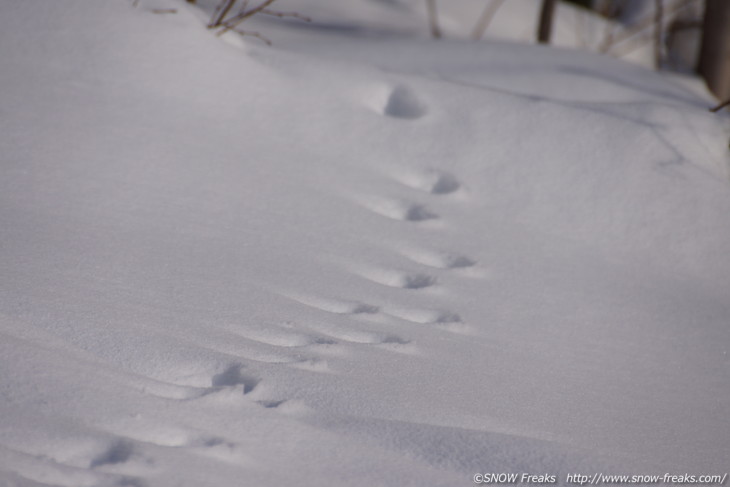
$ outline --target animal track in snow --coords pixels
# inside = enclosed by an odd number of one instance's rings
[[[450,173],[433,169],[423,170],[425,171],[406,173],[395,177],[405,185],[415,189],[437,195],[444,195],[453,193],[457,191],[461,188],[461,183]]]
[[[287,347],[272,345],[250,338],[246,334],[235,328],[229,328],[227,333],[215,338],[210,338],[211,342],[204,346],[200,345],[203,348],[225,355],[245,360],[247,362],[257,362],[269,364],[288,364],[300,360],[287,351]],[[194,381],[197,385],[202,382],[206,382],[204,371],[196,374],[191,374],[183,379],[187,382]]]
[[[285,330],[275,325],[267,325],[254,329],[247,329],[236,333],[246,338],[266,345],[288,348],[292,348],[305,347],[311,345],[329,345],[337,343],[329,338],[303,333]]]
[[[463,321],[457,313],[441,310],[413,308],[393,308],[383,311],[390,315],[403,320],[421,324],[440,324],[459,323]]]
[[[198,398],[206,395],[209,391],[207,387],[196,387],[176,384],[169,382],[165,382],[148,377],[143,376],[143,380],[137,385],[136,388],[150,395],[164,399],[188,400]]]
[[[462,254],[445,252],[437,252],[421,250],[411,250],[403,253],[404,255],[415,262],[423,264],[432,267],[442,269],[454,269],[467,268],[476,265],[476,261]]]
[[[425,274],[416,273],[412,274],[403,274],[388,276],[382,276],[385,278],[381,283],[394,287],[398,287],[406,289],[420,289],[432,286],[437,282],[436,277]]]
[[[204,435],[193,439],[185,446],[191,451],[197,454],[218,460],[239,465],[253,466],[253,462],[251,458],[245,455],[234,442],[225,439],[217,436],[210,436]]]
[[[170,425],[165,425],[137,419],[131,420],[125,418],[124,420],[112,425],[108,425],[106,429],[109,431],[134,440],[140,442],[163,447],[181,447],[188,446],[192,440],[192,436],[190,432],[181,428]]]
[[[215,458],[221,460],[235,462],[240,464],[249,460],[235,450],[235,444],[220,437],[197,433],[181,429],[164,428],[159,425],[148,425],[142,430],[139,425],[131,426],[127,436],[138,441],[166,448],[185,448],[198,454]],[[127,463],[131,462],[130,458],[139,460],[140,455],[129,440],[124,439],[115,443],[92,462],[91,468],[99,468],[106,472],[126,473],[127,472],[139,474],[149,471],[154,464],[149,458],[143,463],[137,461],[127,467]]]
[[[338,314],[374,314],[380,311],[377,306],[355,301],[351,301],[316,297],[312,296],[288,296],[292,299],[305,305],[328,312]]]
[[[394,334],[385,334],[376,332],[346,328],[338,326],[319,326],[321,332],[345,342],[374,345],[385,344],[399,344],[403,345],[410,342]]]
[[[454,312],[441,310],[410,308],[394,308],[383,311],[389,315],[399,319],[413,323],[425,325],[432,325],[450,332],[463,335],[473,335],[475,331],[474,327],[464,322],[460,316]]]
[[[301,416],[313,412],[310,408],[300,400],[292,399],[283,399],[278,400],[263,400],[257,401],[258,404],[267,409],[273,409],[280,413],[287,415],[292,415]]]
[[[133,444],[128,440],[121,439],[115,441],[103,452],[92,460],[90,464],[90,468],[94,468],[107,465],[112,465],[124,463],[128,461],[134,452]]]
[[[391,117],[409,119],[415,119],[420,118],[427,114],[428,110],[424,102],[420,100],[413,90],[404,85],[397,85],[391,91],[387,99],[383,110],[383,114]]]
[[[415,120],[424,116],[428,113],[428,107],[413,89],[403,84],[396,84],[395,86],[387,84],[379,84],[375,86],[367,88],[364,94],[364,104],[380,115],[394,118]]]
[[[308,359],[303,359],[291,364],[291,368],[292,367],[313,372],[324,373],[331,373],[327,360],[315,358],[310,358]]]
[[[376,269],[365,269],[358,272],[364,277],[372,281],[386,286],[405,289],[423,289],[437,284],[437,278],[428,274],[422,273],[407,273],[394,270]]]
[[[256,401],[265,408],[274,409],[272,408],[277,408],[281,405],[287,401],[285,400],[264,400],[260,401]]]
[[[146,487],[147,483],[136,477],[99,472],[85,467],[71,466],[44,455],[37,455],[0,445],[0,452],[3,458],[3,472],[2,476],[3,486],[74,487],[108,486],[127,487]]]
[[[414,222],[427,220],[439,218],[437,215],[426,208],[425,206],[417,204],[409,204],[402,207],[402,215],[399,215],[398,219],[409,221],[414,221]]]
[[[230,387],[242,385],[243,394],[245,395],[253,391],[260,381],[260,379],[242,372],[244,366],[240,364],[232,364],[226,369],[224,371],[213,376],[211,380],[211,385],[214,387]]]
[[[300,368],[322,369],[321,365],[311,365],[317,362],[315,358],[306,356],[312,353],[326,352],[336,347],[337,342],[330,337],[323,336],[313,333],[287,329],[284,325],[270,324],[266,323],[252,326],[243,326],[230,324],[226,326],[227,333],[223,337],[228,337],[228,342],[218,341],[211,349],[233,357],[238,357],[246,363],[257,362],[268,364],[282,364]]]
[[[247,351],[235,354],[237,356],[245,360],[270,364],[289,364],[296,363],[299,359],[290,355],[277,352],[245,350]]]
[[[438,215],[430,210],[425,206],[421,204],[398,200],[384,198],[373,197],[361,200],[361,204],[372,211],[388,218],[400,221],[419,222],[438,219]]]

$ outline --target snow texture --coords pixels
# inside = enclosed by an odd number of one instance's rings
[[[273,49],[252,38],[214,35],[204,27],[213,0],[191,4],[175,0],[33,1],[1,0],[0,16],[0,484],[15,486],[468,486],[477,472],[569,473],[721,473],[728,469],[730,400],[730,191],[727,178],[728,116],[707,113],[712,100],[647,69],[581,51],[498,42],[429,41],[418,3],[380,0],[280,2],[316,20],[255,19],[245,25],[275,40]]]

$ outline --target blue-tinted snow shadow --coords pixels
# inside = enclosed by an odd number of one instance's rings
[[[547,472],[559,474],[582,468],[610,467],[609,462],[602,461],[594,455],[578,451],[556,442],[516,435],[453,427],[374,418],[341,417],[329,415],[326,419],[313,420],[319,427],[351,437],[360,437],[369,442],[373,442],[386,450],[401,454],[409,458],[415,458],[434,468],[466,473],[485,472]]]

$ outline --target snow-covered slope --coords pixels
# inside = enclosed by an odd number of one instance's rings
[[[0,476],[11,485],[97,486],[304,485],[470,485],[475,472],[492,472],[569,473],[723,473],[730,453],[727,420],[730,410],[730,220],[730,192],[727,181],[727,117],[707,113],[708,101],[646,70],[582,52],[516,45],[359,35],[351,29],[304,28],[272,49],[252,40],[235,47],[204,29],[205,13],[186,3],[169,0],[91,2],[80,0],[33,2],[1,1],[0,6],[0,336]],[[391,3],[371,0],[373,17]],[[152,8],[177,8],[176,14],[154,14]]]

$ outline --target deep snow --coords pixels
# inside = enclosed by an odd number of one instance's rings
[[[272,49],[255,39],[217,38],[205,29],[206,12],[175,0],[107,1],[22,2],[0,1],[0,229],[0,475],[8,485],[312,485],[471,485],[476,472],[566,473],[723,473],[728,469],[730,400],[730,192],[727,179],[727,116],[707,113],[710,100],[641,67],[577,51],[494,42],[433,41],[409,32],[422,22],[396,1],[352,0],[350,16],[365,11],[363,26],[251,22],[276,42]],[[153,14],[151,8],[176,8],[177,14]]]

